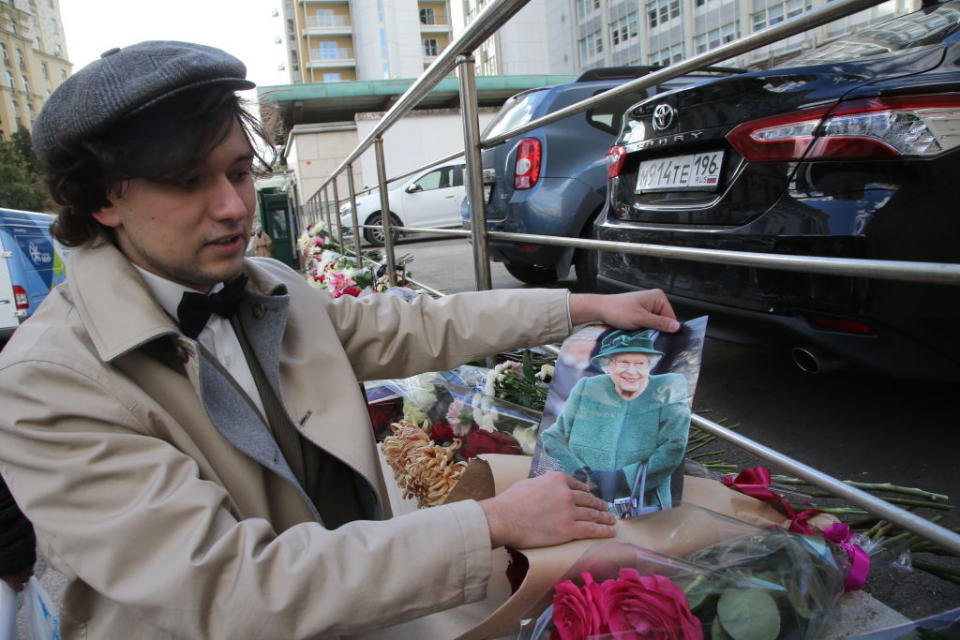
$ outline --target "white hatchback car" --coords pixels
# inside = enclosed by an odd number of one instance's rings
[[[389,190],[388,196],[391,213],[391,223],[395,226],[405,226],[431,228],[461,227],[460,206],[465,196],[464,177],[465,164],[461,161],[432,167]],[[358,221],[360,225],[381,225],[381,212],[379,192],[375,192],[357,199]],[[369,228],[362,231],[364,238],[371,244],[379,246],[383,244],[384,238],[382,228]],[[352,229],[352,220],[349,201],[340,208],[341,223],[344,227],[345,232]],[[400,237],[400,232],[394,232],[394,240]]]

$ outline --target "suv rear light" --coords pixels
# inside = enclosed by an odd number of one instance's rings
[[[16,309],[18,311],[27,310],[29,306],[29,301],[27,293],[24,288],[18,285],[14,285],[13,290]]]
[[[606,154],[607,166],[607,177],[610,179],[619,176],[622,167],[627,154],[624,146],[620,145],[617,145],[610,148]]]
[[[534,187],[539,179],[541,159],[541,144],[538,138],[527,138],[520,141],[518,148],[515,167],[514,188],[518,190],[528,189]]]
[[[747,161],[755,162],[813,160],[841,160],[894,159],[903,156],[929,157],[960,146],[960,94],[953,93],[936,96],[890,97],[856,101],[834,107],[823,107],[779,115],[741,124],[726,135],[728,141]]]

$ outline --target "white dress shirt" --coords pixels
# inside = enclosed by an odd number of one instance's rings
[[[260,412],[261,416],[265,416],[262,400],[238,339],[229,321],[216,314],[211,314],[210,318],[196,340],[210,351],[252,400]],[[134,265],[143,278],[152,295],[170,316],[177,322],[177,310],[184,292],[203,293],[163,278]],[[221,282],[213,287],[211,293],[218,291],[224,286]]]

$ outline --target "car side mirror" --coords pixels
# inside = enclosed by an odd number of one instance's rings
[[[423,190],[422,189],[419,184],[414,183],[412,183],[406,187],[405,190],[408,193],[413,193],[419,191]]]

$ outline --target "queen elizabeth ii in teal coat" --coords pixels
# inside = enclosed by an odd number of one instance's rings
[[[557,421],[542,433],[543,451],[557,462],[559,470],[571,475],[588,472],[622,472],[619,482],[632,487],[640,464],[647,462],[644,504],[671,507],[670,476],[683,460],[689,430],[690,414],[685,377],[679,374],[649,375],[654,356],[664,354],[654,349],[649,331],[633,332],[613,331],[603,339],[599,353],[594,357],[606,374],[583,378],[574,386]]]

